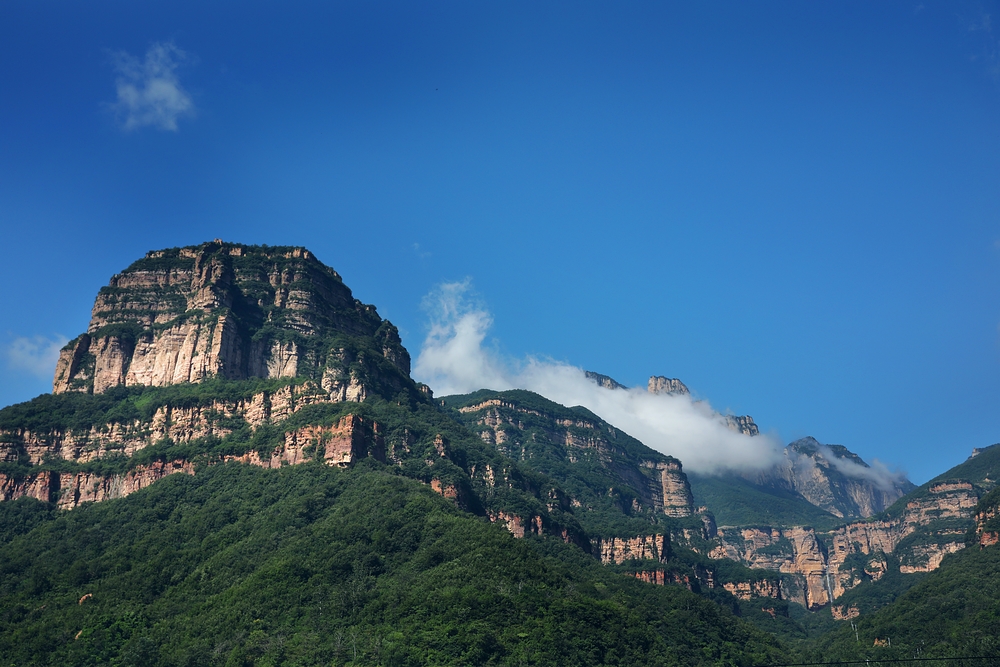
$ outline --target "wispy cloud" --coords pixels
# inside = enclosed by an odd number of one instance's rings
[[[53,339],[42,336],[24,337],[16,337],[4,347],[4,353],[9,367],[14,370],[27,373],[41,378],[52,377],[60,350],[69,340],[65,337],[57,335]]]
[[[655,449],[681,459],[687,470],[709,473],[730,470],[757,470],[769,468],[781,460],[781,444],[771,436],[749,437],[728,428],[723,416],[715,412],[707,402],[694,400],[688,395],[649,394],[645,389],[605,389],[586,377],[584,369],[560,362],[529,357],[522,360],[508,359],[485,343],[493,321],[489,312],[472,294],[469,281],[441,285],[424,300],[431,317],[431,326],[415,365],[414,376],[427,384],[439,395],[468,392],[482,388],[501,390],[515,388],[528,389],[567,406],[581,405]]]
[[[193,102],[188,92],[182,87],[176,72],[178,65],[187,60],[189,56],[170,42],[152,44],[147,51],[144,61],[125,52],[114,53],[114,65],[118,76],[116,80],[117,101],[109,106],[115,113],[122,128],[127,131],[149,126],[164,130],[177,131],[179,118],[192,116],[195,110]]]

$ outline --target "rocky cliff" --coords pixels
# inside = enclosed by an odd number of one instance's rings
[[[306,377],[316,380],[336,400],[361,400],[367,391],[398,390],[409,371],[410,357],[402,346],[396,328],[378,316],[374,307],[356,300],[336,272],[322,264],[305,248],[242,245],[217,241],[196,246],[153,251],[118,274],[98,293],[88,330],[69,343],[61,352],[53,384],[54,394],[72,391],[99,393],[118,385],[164,386],[216,377],[228,379]]]
[[[810,436],[789,444],[783,451],[783,460],[772,468],[740,475],[759,487],[797,495],[814,505],[840,518],[865,518],[883,511],[915,487],[901,475],[894,475],[882,470],[876,471],[854,453],[840,445],[823,445]]]
[[[626,515],[642,516],[646,511],[674,517],[687,517],[693,514],[693,500],[689,483],[679,460],[655,452],[583,408],[566,408],[531,392],[516,390],[504,392],[481,391],[471,395],[447,397],[442,402],[454,409],[456,417],[478,433],[482,440],[504,454],[554,479],[570,494],[573,505],[582,508],[581,519],[585,521],[586,510],[613,509]]]
[[[676,378],[669,378],[662,376],[651,376],[648,382],[647,389],[650,393],[657,394],[689,395],[689,391],[685,384],[680,380]]]
[[[303,248],[251,246],[216,241],[196,246],[151,252],[112,278],[97,296],[88,330],[63,349],[54,379],[54,393],[0,410],[0,500],[30,496],[65,508],[126,496],[173,472],[194,474],[200,467],[235,462],[270,468],[307,463],[346,466],[363,459],[382,460],[468,510],[502,524],[515,534],[552,534],[590,549],[563,491],[544,477],[528,473],[434,407],[429,389],[409,379],[409,356],[392,324],[381,319],[374,308],[355,299],[338,274]]]
[[[1000,489],[991,492],[982,498],[974,509],[975,527],[974,542],[982,549],[996,545],[1000,542]]]
[[[708,554],[713,559],[729,558],[750,567],[771,570],[792,576],[782,581],[782,597],[798,602],[811,609],[817,609],[827,605],[864,581],[877,581],[886,573],[889,566],[886,556],[891,554],[897,559],[901,573],[927,572],[937,568],[944,556],[965,547],[966,526],[978,502],[978,491],[968,480],[933,484],[904,505],[898,514],[884,519],[854,522],[826,532],[819,532],[809,527],[718,527],[715,545]]]

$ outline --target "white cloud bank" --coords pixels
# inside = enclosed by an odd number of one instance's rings
[[[767,469],[782,460],[780,442],[768,435],[749,437],[728,428],[723,417],[712,410],[708,403],[683,395],[650,394],[644,389],[605,389],[586,377],[584,369],[560,362],[531,358],[521,361],[509,360],[484,345],[492,320],[490,312],[470,299],[469,282],[443,284],[424,301],[431,316],[431,327],[414,367],[414,377],[427,384],[439,395],[466,393],[483,388],[498,390],[517,388],[531,390],[566,406],[581,405],[660,452],[679,458],[687,470],[705,473]]]
[[[53,377],[60,350],[69,340],[60,335],[52,339],[41,336],[16,337],[4,348],[4,354],[10,368],[42,378],[49,378]]]
[[[110,105],[123,129],[129,131],[148,126],[156,127],[162,130],[177,131],[178,118],[194,115],[194,105],[190,95],[182,87],[176,73],[177,66],[187,58],[187,54],[171,42],[151,44],[142,61],[123,51],[114,55],[115,67],[118,76],[116,81],[117,101]]]

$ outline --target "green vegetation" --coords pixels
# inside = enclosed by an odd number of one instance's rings
[[[607,570],[575,548],[552,540],[516,540],[501,528],[464,513],[426,487],[375,465],[361,465],[347,471],[309,464],[273,471],[229,464],[205,469],[194,476],[174,475],[127,498],[58,513],[31,501],[0,504],[0,531],[30,513],[35,524],[29,532],[4,531],[0,551],[0,657],[4,665],[349,665],[507,665],[760,664],[784,658],[774,642],[711,602],[678,587],[650,586]]]
[[[750,525],[782,526],[801,525],[810,526],[818,530],[827,530],[843,523],[843,520],[813,505],[797,494],[758,486],[736,475],[710,475],[688,474],[696,505],[711,507],[719,525],[739,526]]]

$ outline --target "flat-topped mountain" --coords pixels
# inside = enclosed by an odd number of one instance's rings
[[[362,398],[362,385],[400,385],[399,379],[409,375],[410,359],[393,325],[379,317],[374,307],[357,301],[336,271],[322,264],[308,250],[298,247],[251,246],[215,241],[197,246],[152,251],[115,276],[97,295],[88,330],[62,349],[53,384],[53,392],[99,393],[118,385],[164,386],[215,377],[228,379],[305,377],[317,380],[330,393],[352,401]]]

